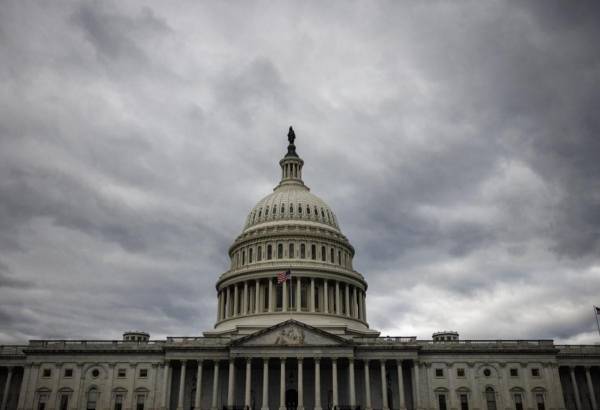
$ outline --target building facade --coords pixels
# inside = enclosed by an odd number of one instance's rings
[[[228,251],[232,265],[217,280],[217,316],[214,328],[200,336],[152,340],[145,332],[126,332],[121,340],[33,340],[25,345],[0,346],[0,410],[215,410],[219,409],[284,410],[360,410],[597,410],[600,397],[600,345],[557,345],[551,340],[460,340],[458,332],[438,332],[429,340],[419,340],[415,337],[382,337],[367,324],[367,283],[362,274],[353,269],[354,248],[342,233],[331,207],[309,191],[302,178],[303,161],[296,152],[295,135],[290,127],[288,151],[280,162],[282,177],[278,185],[250,211],[243,230]]]

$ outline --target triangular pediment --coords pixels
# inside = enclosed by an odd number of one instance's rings
[[[233,344],[239,346],[321,346],[344,345],[349,343],[346,339],[298,321],[291,319],[271,327],[263,329],[237,340]]]

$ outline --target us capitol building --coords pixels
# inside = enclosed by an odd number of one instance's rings
[[[597,410],[600,399],[600,345],[557,345],[551,340],[461,340],[457,331],[434,332],[431,340],[419,340],[415,337],[383,337],[367,323],[367,279],[353,268],[354,248],[341,230],[334,212],[325,202],[311,192],[302,180],[303,161],[296,152],[294,131],[290,128],[287,154],[280,160],[281,182],[248,213],[243,230],[230,247],[231,267],[216,280],[217,314],[215,327],[200,336],[153,339],[145,332],[126,332],[121,340],[32,340],[26,345],[0,346],[0,410],[326,410]]]

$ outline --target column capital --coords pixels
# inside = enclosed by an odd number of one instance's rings
[[[337,363],[337,359],[339,358],[336,357],[332,357],[331,359],[332,363]]]
[[[283,362],[287,361],[286,360],[286,357],[280,357],[280,361]]]
[[[247,357],[245,361],[246,361],[246,364],[251,364],[252,361],[252,357]]]
[[[230,364],[234,364],[235,360],[235,358],[229,358],[228,361]]]
[[[401,359],[396,359],[396,363],[398,366],[402,366],[403,360]]]
[[[299,357],[301,356],[297,357],[298,362],[301,363],[303,362],[303,357]]]
[[[586,372],[590,372],[590,370],[592,366],[590,365],[585,365],[583,366]]]
[[[320,357],[314,357],[314,361],[317,363],[319,363],[321,359]]]

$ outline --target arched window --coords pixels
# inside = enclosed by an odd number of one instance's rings
[[[294,244],[292,243],[290,243],[288,249],[288,256],[289,258],[293,258],[295,257],[295,253]]]
[[[300,246],[300,257],[301,259],[305,259],[306,255],[306,247],[304,243],[303,242]]]
[[[281,213],[283,216],[285,209],[285,205],[283,204],[281,204]]]
[[[298,204],[298,214],[301,215],[302,213],[302,208],[300,204]]]
[[[123,406],[126,392],[122,390],[119,390],[115,392],[114,399],[114,406],[113,410],[123,410]]]
[[[316,247],[313,243],[311,246],[311,258],[312,260],[316,260]]]
[[[536,392],[535,395],[536,400],[537,410],[545,410],[545,406],[544,395],[542,392]]]
[[[87,396],[87,400],[86,409],[89,410],[95,410],[96,408],[98,396],[98,392],[96,388],[91,388],[88,392]]]
[[[267,260],[271,260],[272,258],[272,246],[270,243],[267,247]]]
[[[496,404],[496,397],[494,389],[491,387],[487,387],[485,390],[485,394],[487,406],[487,410],[495,410],[497,409]]]
[[[43,388],[45,389],[40,389],[37,393],[37,410],[46,410],[46,409],[50,394],[50,390]]]
[[[321,259],[322,261],[326,261],[326,251],[325,246],[321,246]]]
[[[283,257],[283,243],[282,245],[281,243],[277,245],[277,257],[278,259],[282,259]]]
[[[269,212],[269,208],[268,205],[265,209],[265,217],[268,216]]]
[[[272,210],[273,215],[276,215],[277,213],[277,206],[275,205],[273,205],[273,212]]]
[[[289,211],[290,209],[290,214],[291,216],[294,212],[293,204],[290,204]]]
[[[262,259],[262,248],[263,247],[259,246],[257,248],[257,253],[256,258],[257,256],[257,262],[260,262]]]

